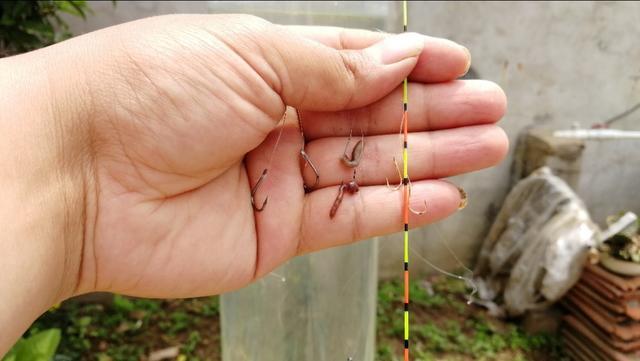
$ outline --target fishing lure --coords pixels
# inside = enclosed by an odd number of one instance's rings
[[[341,183],[338,189],[338,194],[334,202],[330,211],[330,218],[333,219],[342,201],[345,192],[352,194],[356,194],[359,190],[359,186],[356,181],[356,172],[354,168],[353,176],[352,180],[347,183],[341,182]]]
[[[362,134],[361,139],[355,145],[349,157],[347,150],[352,137],[352,130],[350,134],[344,149],[342,158],[341,159],[344,164],[351,168],[354,168],[352,180],[347,183],[341,182],[338,189],[338,193],[329,214],[331,219],[333,219],[342,201],[345,192],[352,194],[358,193],[359,189],[356,179],[356,168],[360,163],[364,150],[364,134]]]

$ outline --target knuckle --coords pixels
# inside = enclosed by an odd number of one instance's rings
[[[245,14],[238,14],[234,15],[225,15],[225,21],[221,23],[219,29],[223,32],[229,32],[238,38],[233,40],[243,42],[248,41],[255,44],[253,45],[260,45],[261,42],[274,36],[274,33],[278,31],[275,25],[264,19],[253,15]]]
[[[370,72],[373,65],[371,61],[366,58],[362,53],[354,51],[341,51],[337,53],[340,55],[340,61],[338,65],[338,71],[341,81],[343,82],[341,90],[345,94],[341,94],[344,101],[343,108],[347,108],[351,105],[360,85]]]
[[[228,15],[237,22],[247,24],[252,27],[266,29],[271,27],[272,23],[260,17],[254,15],[246,14],[233,14],[235,15]]]

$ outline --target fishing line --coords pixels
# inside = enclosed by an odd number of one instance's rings
[[[452,273],[445,270],[441,268],[429,261],[424,257],[417,251],[411,247],[411,252],[415,255],[422,261],[424,262],[432,268],[441,273],[449,277],[460,280],[465,282],[465,284],[471,287],[471,291],[467,297],[467,304],[469,305],[473,303],[473,297],[477,292],[478,290],[477,286],[471,277],[463,276]]]
[[[286,120],[287,115],[287,111],[285,107],[285,112],[283,115],[282,120],[278,123],[281,123],[279,132],[277,137],[276,142],[273,148],[266,167],[263,170],[255,185],[251,189],[250,195],[251,201],[252,206],[255,212],[262,212],[265,208],[268,202],[268,194],[260,207],[257,206],[255,200],[255,196],[258,190],[261,186],[264,181],[266,181],[269,169],[270,169],[284,129],[284,125]]]
[[[280,126],[280,130],[279,130],[277,138],[272,150],[271,154],[269,158],[268,164],[266,168],[271,168],[272,163],[274,159],[277,149],[282,137],[284,128],[285,128],[285,124],[287,117],[287,109],[285,109],[285,113],[284,113],[280,122],[279,121]]]
[[[284,277],[284,276],[272,271],[268,274],[269,276],[277,278],[280,281],[284,283],[286,283],[286,277]]]
[[[473,275],[473,270],[469,269],[457,256],[453,250],[449,247],[448,242],[444,242],[441,240],[446,239],[446,238],[441,230],[441,228],[437,223],[434,227],[439,236],[439,237],[436,238],[439,240],[440,244],[444,245],[448,252],[465,272],[470,274]]]

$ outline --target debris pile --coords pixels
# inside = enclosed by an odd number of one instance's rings
[[[563,299],[563,304],[569,313],[564,317],[564,324],[562,332],[566,352],[570,355],[573,360],[582,361],[631,361],[640,360],[640,277],[629,277],[614,274],[601,266],[588,264],[584,269],[582,276],[578,282]]]
[[[592,221],[583,203],[565,182],[553,174],[549,168],[544,166],[516,184],[507,197],[481,248],[475,270],[474,281],[478,288],[478,298],[473,301],[487,307],[493,316],[521,317],[532,311],[540,311],[548,308],[562,298],[578,279],[590,249],[595,246],[599,229]]]

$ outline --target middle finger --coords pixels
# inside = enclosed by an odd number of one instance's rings
[[[409,131],[421,131],[445,129],[472,125],[496,123],[504,114],[506,109],[506,96],[500,87],[494,83],[482,80],[462,80],[445,83],[433,84],[409,83]],[[338,112],[301,112],[305,137],[308,141],[325,137],[348,136],[352,129],[354,134],[362,132],[368,135],[392,134],[399,132],[402,115],[402,89],[399,87],[382,99],[368,106],[357,109]]]

